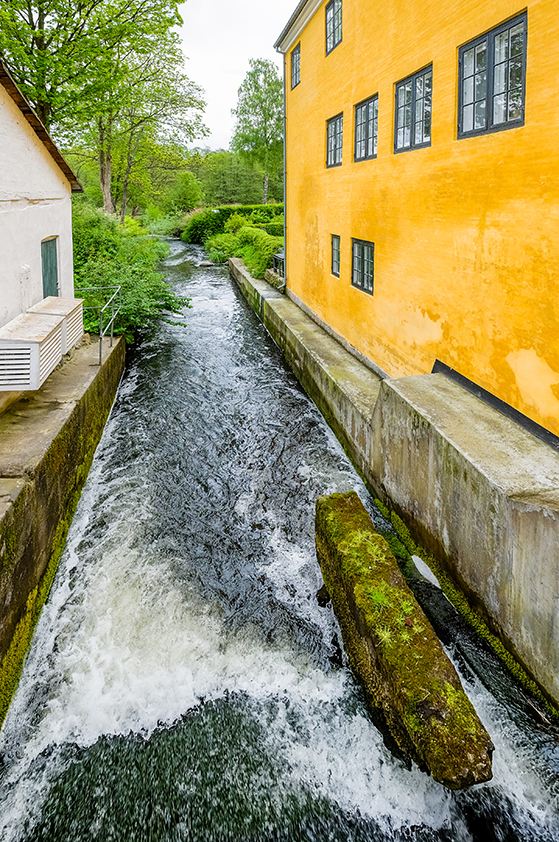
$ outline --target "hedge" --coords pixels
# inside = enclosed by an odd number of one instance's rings
[[[188,243],[206,244],[209,238],[218,233],[223,233],[226,221],[235,213],[246,217],[249,224],[264,225],[271,222],[277,217],[283,215],[283,204],[266,205],[226,206],[200,210],[192,214],[181,234],[181,239]]]

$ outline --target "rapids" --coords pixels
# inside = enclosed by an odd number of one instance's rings
[[[282,360],[273,342],[235,288],[224,267],[199,268],[202,250],[173,240],[164,268],[169,282],[194,301],[184,318],[188,326],[161,324],[154,338],[130,354],[127,370],[74,519],[51,595],[43,611],[16,695],[0,737],[0,837],[3,842],[114,840],[152,842],[286,842],[304,840],[351,842],[551,842],[559,838],[559,744],[556,731],[530,710],[520,691],[458,622],[450,622],[445,641],[477,710],[496,745],[493,781],[464,793],[452,793],[392,755],[369,716],[340,649],[338,626],[330,608],[320,608],[315,595],[322,584],[314,550],[314,501],[319,494],[356,489],[380,528],[388,529],[339,444]]]

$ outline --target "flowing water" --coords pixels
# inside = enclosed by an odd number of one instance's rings
[[[469,693],[496,746],[493,782],[454,794],[390,753],[369,715],[339,647],[339,630],[330,608],[320,608],[315,597],[321,581],[313,544],[314,502],[319,494],[356,489],[382,528],[368,494],[323,419],[284,366],[279,353],[222,268],[197,269],[202,251],[175,241],[165,269],[171,283],[194,300],[185,326],[165,324],[131,359],[75,517],[53,589],[38,627],[21,682],[0,738],[0,839],[4,842],[96,840],[251,842],[258,840],[372,840],[546,842],[559,839],[558,737],[484,651],[450,614],[440,628]]]

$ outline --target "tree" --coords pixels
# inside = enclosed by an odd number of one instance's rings
[[[84,112],[88,113],[105,91],[109,72],[115,72],[114,52],[141,51],[154,44],[174,26],[182,22],[178,10],[179,0],[0,0],[0,56],[10,68],[20,87],[33,106],[46,128],[78,119]]]
[[[201,120],[202,92],[183,72],[184,60],[179,45],[179,37],[171,28],[181,20],[177,10],[179,0],[0,0],[0,54],[8,63],[21,87],[47,128],[54,127],[58,138],[66,147],[93,148],[97,157],[104,210],[125,215],[131,188],[147,180],[142,164],[159,144],[179,139],[183,143],[205,133]]]
[[[270,172],[280,170],[283,154],[283,83],[273,62],[262,59],[251,59],[249,71],[239,89],[237,107],[231,111],[237,120],[231,144],[231,148],[252,163],[260,164],[264,171],[264,186],[262,203],[266,205]]]

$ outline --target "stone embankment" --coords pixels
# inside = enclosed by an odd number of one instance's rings
[[[252,278],[239,259],[229,260],[231,274],[285,356],[304,388],[316,403],[365,480],[378,496],[400,515],[418,542],[435,556],[493,630],[553,702],[559,701],[559,453],[445,376],[436,374],[390,379],[323,324],[299,302]]]
[[[363,686],[370,704],[381,711],[398,746],[438,781],[451,789],[458,789],[492,779],[491,758],[494,746],[463,689],[459,678],[423,611],[408,586],[384,538],[376,532],[370,519],[356,492],[318,498],[316,508],[316,547],[323,578],[341,628],[344,645],[354,669]]]
[[[51,375],[39,391],[25,393],[0,416],[0,726],[5,716],[19,677],[32,634],[56,571],[70,523],[112,404],[124,366],[125,340],[117,340],[112,348],[104,344],[102,366],[98,365],[98,345],[85,344],[73,351],[71,357]]]

